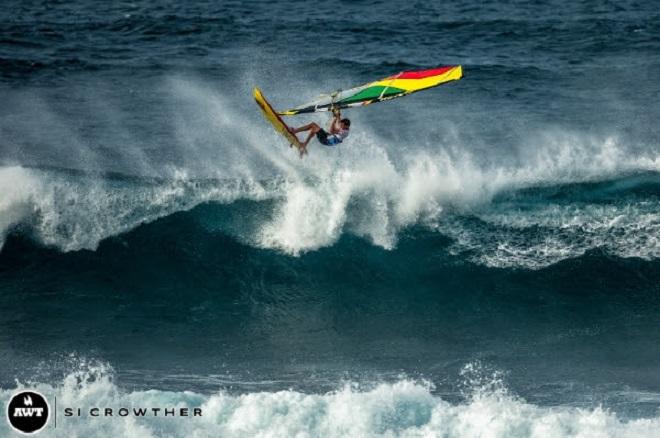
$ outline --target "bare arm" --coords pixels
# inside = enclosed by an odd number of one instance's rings
[[[340,124],[341,116],[340,112],[337,108],[337,110],[333,111],[334,117],[330,128],[331,134],[335,134],[340,132],[341,128]]]

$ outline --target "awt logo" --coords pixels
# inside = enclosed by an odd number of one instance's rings
[[[15,430],[24,434],[31,434],[36,433],[43,429],[48,422],[50,411],[48,403],[45,397],[39,393],[32,391],[23,391],[12,396],[7,406],[7,418],[9,423]]]

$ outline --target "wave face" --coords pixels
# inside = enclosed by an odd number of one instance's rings
[[[653,2],[546,1],[376,2],[192,1],[91,2],[87,0],[40,3],[9,0],[0,11],[0,398],[7,399],[18,383],[82,405],[157,402],[204,407],[209,414],[201,423],[125,419],[106,424],[74,420],[51,432],[64,436],[114,435],[135,436],[374,436],[657,436],[660,401],[660,356],[657,317],[660,307],[660,84],[660,18]],[[462,64],[465,79],[394,101],[345,111],[352,121],[352,135],[336,149],[311,143],[309,156],[301,161],[262,118],[250,95],[258,85],[276,108],[298,105],[324,92],[361,84],[398,71]],[[291,125],[327,122],[326,115],[292,116]]]

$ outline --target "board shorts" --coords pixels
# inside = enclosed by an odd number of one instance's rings
[[[334,146],[341,142],[333,135],[329,135],[324,129],[320,129],[316,134],[316,136],[319,142],[324,145],[329,146]]]

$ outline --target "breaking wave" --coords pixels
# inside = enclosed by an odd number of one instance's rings
[[[205,204],[233,205],[239,201],[253,201],[263,205],[252,221],[236,231],[209,224],[210,231],[228,232],[245,244],[296,255],[332,245],[345,233],[353,234],[385,249],[394,249],[402,231],[419,224],[453,239],[452,254],[463,254],[472,261],[489,266],[539,268],[601,248],[618,257],[657,258],[660,253],[658,240],[660,201],[658,194],[660,156],[650,154],[633,156],[612,137],[600,142],[565,136],[521,160],[517,166],[501,167],[480,163],[477,157],[460,152],[417,153],[393,160],[385,150],[360,137],[354,142],[367,145],[344,150],[334,156],[322,150],[316,150],[309,161],[300,162],[285,150],[276,158],[289,163],[288,167],[280,166],[282,176],[263,179],[244,171],[242,178],[193,178],[183,171],[173,171],[170,178],[141,178],[85,173],[54,169],[16,167],[0,167],[0,238],[5,239],[9,232],[25,233],[42,245],[55,247],[63,251],[92,250],[103,240],[167,216]],[[649,188],[635,191],[638,186]]]
[[[108,366],[95,364],[71,373],[57,384],[31,383],[0,391],[0,398],[4,404],[14,392],[28,388],[39,391],[52,401],[57,396],[58,416],[57,428],[50,422],[47,436],[68,437],[123,436],[129,438],[188,436],[202,437],[285,436],[310,437],[378,436],[423,437],[441,436],[446,437],[588,437],[660,437],[660,418],[624,419],[602,407],[586,408],[563,406],[546,407],[532,404],[510,393],[497,373],[485,377],[477,364],[468,364],[462,370],[465,386],[463,400],[449,401],[434,393],[433,384],[402,378],[392,382],[379,382],[363,385],[348,382],[334,391],[316,394],[286,390],[271,392],[234,393],[223,391],[211,394],[154,390],[130,391],[123,389],[115,383],[112,369]],[[68,407],[85,411],[93,407],[110,408],[115,412],[120,408],[202,408],[202,417],[175,418],[159,416],[91,417],[64,417],[63,410]],[[0,430],[3,435],[9,434],[7,423],[1,422]]]

